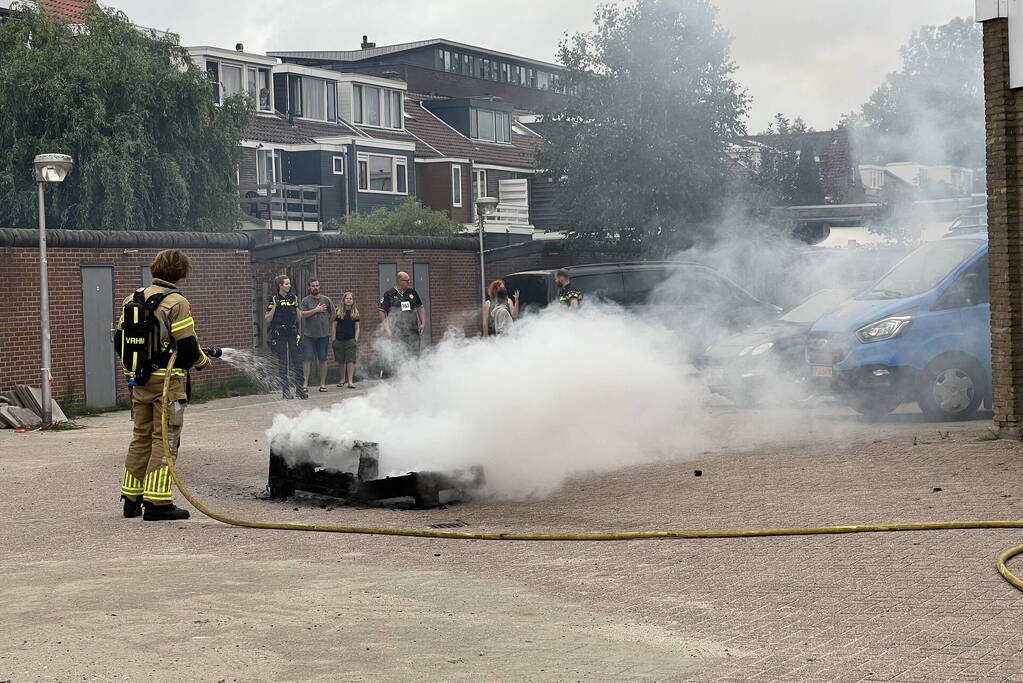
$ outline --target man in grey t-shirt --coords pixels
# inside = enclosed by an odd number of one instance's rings
[[[302,336],[304,383],[307,389],[312,360],[316,359],[319,365],[319,392],[326,392],[327,351],[336,324],[334,320],[335,308],[329,297],[320,294],[320,285],[318,280],[312,280],[308,286],[309,295],[302,300],[299,306],[298,316],[301,322]]]

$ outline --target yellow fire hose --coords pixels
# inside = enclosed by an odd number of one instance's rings
[[[205,516],[229,525],[250,528],[447,539],[513,541],[619,541],[676,538],[683,539],[733,538],[911,531],[923,531],[961,529],[1023,528],[1023,521],[1001,520],[987,520],[826,526],[822,527],[790,527],[755,529],[713,530],[669,530],[599,533],[495,533],[395,528],[386,528],[250,521],[237,519],[212,511],[197,500],[183,483],[175,467],[175,456],[170,447],[168,435],[167,405],[171,372],[177,357],[175,351],[169,361],[163,387],[161,419],[163,446],[172,478],[185,499]],[[1006,562],[1023,552],[1022,544],[1003,551],[996,559],[996,570],[1009,583],[1023,592],[1023,581],[1006,567]]]

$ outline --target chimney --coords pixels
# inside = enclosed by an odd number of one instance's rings
[[[237,43],[235,47],[236,51],[240,52],[244,52],[244,46],[241,42]]]
[[[368,41],[368,36],[363,34],[362,39],[361,49],[365,49],[377,47],[375,42],[372,43]]]

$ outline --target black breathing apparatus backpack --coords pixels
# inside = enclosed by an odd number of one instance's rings
[[[123,320],[121,328],[121,341],[120,356],[122,365],[129,378],[128,386],[141,386],[147,383],[154,370],[166,367],[173,341],[164,339],[156,311],[163,299],[176,290],[170,290],[154,294],[147,299],[144,297],[145,287],[135,290],[133,297],[123,307]]]

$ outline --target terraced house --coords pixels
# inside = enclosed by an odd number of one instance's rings
[[[563,67],[438,39],[379,48],[364,40],[362,49],[343,52],[273,52],[263,55],[206,46],[188,48],[191,59],[210,76],[212,97],[218,102],[237,93],[246,93],[256,114],[242,144],[244,152],[237,176],[246,229],[267,230],[275,238],[340,226],[347,214],[391,207],[413,198],[468,226],[475,222],[474,200],[481,195],[499,198],[498,211],[486,222],[488,247],[530,240],[538,230],[557,228],[545,182],[537,176],[535,156],[543,139],[525,123],[540,108],[553,107],[570,95],[560,86]]]

